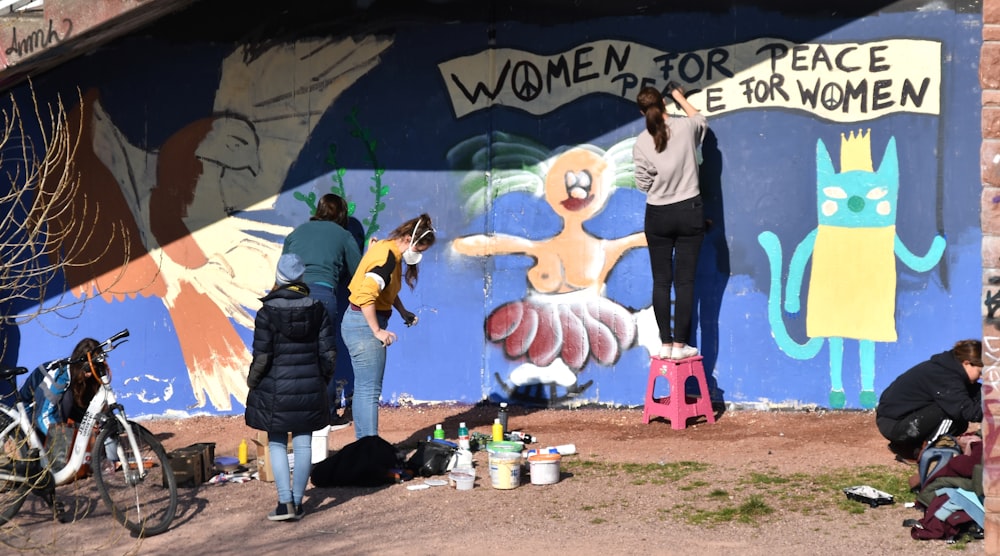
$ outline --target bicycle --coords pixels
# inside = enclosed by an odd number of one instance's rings
[[[90,402],[74,436],[73,446],[66,464],[57,469],[33,423],[31,407],[22,400],[16,388],[16,376],[29,372],[25,367],[0,368],[0,380],[8,380],[14,388],[15,405],[0,404],[0,494],[0,525],[7,524],[18,512],[30,493],[37,495],[59,515],[59,505],[55,500],[55,488],[74,481],[87,461],[88,444],[96,427],[99,431],[90,451],[90,464],[97,490],[116,520],[140,537],[156,535],[167,530],[176,512],[178,498],[176,480],[163,446],[147,429],[128,419],[111,386],[110,367],[91,364],[91,371],[101,386]],[[106,340],[87,356],[92,362],[101,362],[130,335],[126,328]],[[64,358],[48,364],[47,369],[78,362]]]

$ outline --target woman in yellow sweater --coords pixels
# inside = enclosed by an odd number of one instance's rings
[[[416,286],[422,253],[435,242],[435,235],[430,216],[422,214],[417,218],[407,221],[391,232],[387,239],[373,242],[361,260],[348,287],[350,291],[350,308],[345,312],[341,327],[342,337],[351,357],[355,378],[353,413],[356,438],[378,435],[378,405],[381,393],[386,361],[386,348],[396,341],[397,335],[385,328],[394,307],[408,327],[417,323],[417,317],[405,308],[398,295],[404,280],[411,290]],[[405,261],[406,267],[405,274],[401,268]]]

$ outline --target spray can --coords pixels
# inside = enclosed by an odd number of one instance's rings
[[[460,422],[458,430],[458,441],[460,449],[465,450],[471,450],[471,441],[468,429],[465,422]]]
[[[497,418],[501,424],[503,432],[506,433],[508,430],[508,414],[507,410],[508,404],[505,402],[500,402],[500,407]]]
[[[511,431],[505,435],[505,439],[512,441],[518,441],[527,444],[535,442],[536,440],[532,435],[525,433],[521,431]]]
[[[437,424],[433,434],[433,438],[442,440],[445,439],[445,433],[443,429],[443,424]]]
[[[492,427],[492,441],[499,442],[504,440],[503,427],[499,418],[496,418]]]
[[[243,465],[247,464],[248,460],[248,447],[246,439],[242,439],[238,449],[238,458],[239,464]]]

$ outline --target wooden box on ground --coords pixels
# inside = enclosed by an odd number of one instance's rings
[[[269,459],[268,436],[266,432],[260,431],[253,441],[256,448],[256,463],[259,481],[273,482],[274,479]]]
[[[202,451],[197,449],[193,450],[189,448],[181,448],[168,453],[169,462],[175,477],[177,486],[190,488],[197,487],[205,481],[203,458]]]
[[[182,450],[198,452],[201,454],[201,458],[203,481],[207,481],[217,474],[215,467],[215,442],[193,443]]]
[[[258,431],[256,436],[253,440],[256,450],[256,463],[258,474],[258,479],[267,482],[274,482],[274,477],[270,462],[270,455],[268,445],[268,433],[263,431]],[[291,436],[289,433],[286,448],[286,453],[291,451]]]

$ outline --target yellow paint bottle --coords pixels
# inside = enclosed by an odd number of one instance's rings
[[[499,418],[496,418],[492,427],[492,438],[494,442],[499,442],[504,440],[504,433],[503,426]]]

